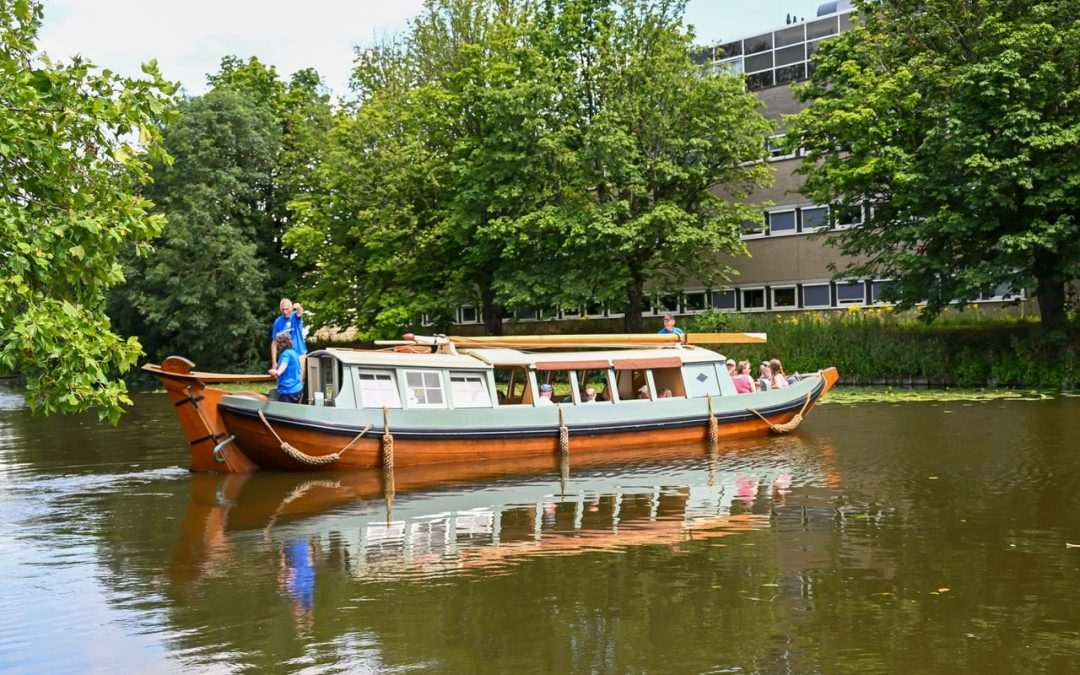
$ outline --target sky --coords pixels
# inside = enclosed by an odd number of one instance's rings
[[[369,45],[403,32],[409,19],[418,13],[423,0],[255,0],[45,0],[45,14],[38,47],[55,60],[80,54],[98,66],[129,75],[138,75],[140,64],[155,57],[165,78],[181,82],[187,94],[198,95],[206,90],[206,73],[216,71],[222,55],[257,56],[262,62],[273,64],[284,77],[304,67],[316,67],[335,96],[347,95],[354,45]],[[700,44],[714,44],[783,26],[789,12],[808,19],[814,16],[820,0],[689,0],[686,21],[694,26]]]

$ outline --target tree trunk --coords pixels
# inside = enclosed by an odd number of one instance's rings
[[[632,282],[628,290],[628,302],[624,318],[624,330],[628,333],[638,333],[642,331],[642,315],[645,305],[644,278],[636,274],[632,276]]]
[[[497,336],[502,334],[502,321],[505,314],[504,308],[496,302],[494,290],[489,287],[481,288],[482,314],[485,329],[488,335]]]
[[[1060,258],[1057,254],[1050,252],[1043,252],[1036,255],[1035,261],[1036,265],[1035,273],[1037,284],[1035,292],[1039,307],[1041,321],[1043,330],[1050,334],[1059,334],[1063,335],[1067,327],[1066,298],[1066,285],[1060,274]]]

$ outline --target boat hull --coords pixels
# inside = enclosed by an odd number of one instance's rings
[[[175,407],[190,448],[192,470],[242,474],[260,469],[282,471],[331,471],[471,462],[498,462],[557,455],[562,451],[563,427],[566,433],[566,449],[571,453],[599,454],[707,442],[710,438],[710,409],[715,421],[716,440],[765,435],[803,415],[838,381],[838,371],[830,367],[786,389],[754,394],[712,397],[712,406],[706,398],[673,399],[580,405],[514,406],[480,409],[438,410],[392,410],[329,408],[269,401],[257,394],[231,394],[206,384],[188,361],[171,356],[161,367],[148,368],[160,378]],[[320,459],[339,454],[335,461],[321,464]]]

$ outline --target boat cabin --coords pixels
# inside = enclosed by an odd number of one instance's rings
[[[339,349],[323,349],[307,355],[307,402],[341,408],[446,409],[547,405],[540,395],[541,385],[551,385],[555,392],[553,403],[576,405],[600,405],[645,400],[700,398],[737,393],[725,366],[725,357],[708,349],[691,347],[538,353],[506,348],[466,348],[453,354]],[[595,402],[583,400],[588,387],[598,392]]]

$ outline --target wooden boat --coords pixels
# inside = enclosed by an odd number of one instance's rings
[[[792,430],[839,378],[833,367],[805,376],[787,388],[739,395],[725,368],[725,356],[699,345],[764,342],[761,334],[695,334],[685,335],[543,336],[472,338],[407,336],[379,350],[325,349],[308,354],[304,404],[283,403],[253,392],[230,392],[208,385],[219,382],[251,382],[270,379],[261,375],[222,375],[195,371],[192,362],[176,356],[143,368],[159,377],[174,404],[191,450],[192,470],[243,473],[259,469],[290,471],[333,470],[459,462],[484,462],[571,452],[690,443]],[[556,402],[541,397],[541,385],[551,383],[564,397]],[[587,386],[600,391],[599,400],[588,403],[582,399]]]

